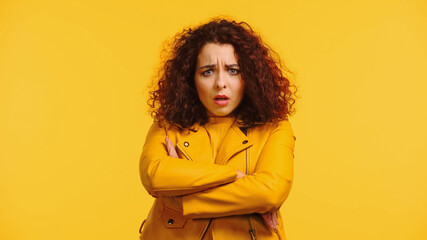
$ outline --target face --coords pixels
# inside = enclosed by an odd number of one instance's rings
[[[244,94],[244,82],[241,77],[239,70],[238,62],[234,52],[234,47],[230,44],[225,44],[207,43],[202,48],[198,56],[195,77],[195,83],[198,94],[200,100],[207,110],[209,116],[227,116],[232,113],[234,109],[238,106],[242,99]]]

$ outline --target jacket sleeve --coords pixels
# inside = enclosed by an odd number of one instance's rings
[[[179,196],[184,194],[188,194],[201,191],[224,184],[235,181],[237,176],[237,169],[230,166],[223,166],[215,164],[202,163],[195,161],[191,161],[184,159],[169,157],[165,143],[166,134],[164,129],[159,127],[156,121],[151,127],[147,135],[146,139],[140,159],[140,174],[141,180],[148,193],[154,197],[165,196]]]
[[[207,218],[256,213],[263,213],[274,210],[278,210],[288,196],[291,188],[293,177],[293,162],[294,136],[289,122],[283,121],[272,131],[258,158],[256,168],[253,173],[231,183],[201,192],[187,195],[182,197],[183,209],[183,214],[191,218]]]

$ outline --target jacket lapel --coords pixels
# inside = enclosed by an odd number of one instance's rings
[[[181,135],[181,138],[178,139],[176,144],[178,148],[187,159],[191,161],[203,162],[210,163],[214,163],[214,159],[212,157],[212,150],[210,144],[210,140],[208,135],[206,131],[203,127],[196,127],[194,131],[190,131],[188,135],[184,136]]]
[[[229,130],[223,139],[220,146],[219,147],[216,159],[215,158],[215,163],[221,165],[225,165],[232,156],[239,152],[244,150],[249,147],[253,145],[253,144],[247,137],[239,128],[238,126],[234,125],[229,129]]]

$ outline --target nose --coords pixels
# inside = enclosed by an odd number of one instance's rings
[[[222,74],[222,70],[217,76],[215,83],[215,88],[217,89],[221,89],[226,88],[227,84],[226,86],[226,75],[225,77],[223,72]]]

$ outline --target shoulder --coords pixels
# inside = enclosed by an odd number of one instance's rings
[[[281,120],[283,121],[265,123],[265,124],[254,127],[249,130],[250,132],[251,139],[261,144],[266,143],[273,144],[271,143],[284,144],[291,146],[295,145],[294,144],[295,138],[293,130],[291,124],[288,120]]]
[[[191,132],[196,132],[199,130],[200,126],[196,124],[191,127],[187,128],[182,128],[178,126],[168,123],[161,123],[155,120],[154,120],[149,129],[148,134],[147,132],[147,137],[158,136],[158,135],[165,136],[170,136],[168,137],[179,135],[187,135]]]
[[[283,120],[276,123],[272,124],[272,131],[283,131],[288,133],[293,136],[294,135],[293,130],[291,124],[288,120]]]
[[[269,122],[262,125],[257,126],[253,128],[253,131],[258,132],[262,132],[272,134],[278,131],[282,132],[286,132],[292,135],[293,135],[293,130],[291,124],[288,120],[280,120],[282,121],[273,122]]]

